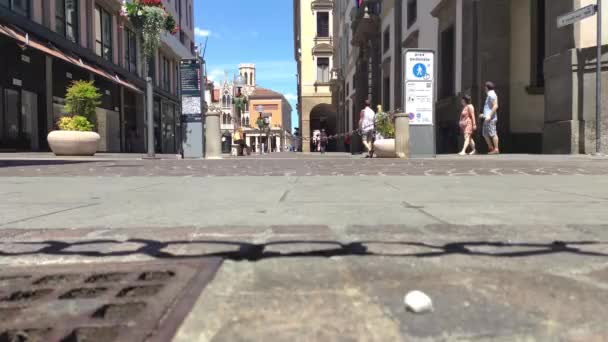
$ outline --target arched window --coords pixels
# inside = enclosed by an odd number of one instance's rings
[[[241,122],[242,120],[241,124],[242,126],[246,126],[245,123],[246,122],[244,117],[243,119],[242,117]]]
[[[250,73],[250,84],[251,86],[255,86],[253,75],[253,73]]]
[[[222,100],[222,106],[225,107],[226,105],[227,100],[227,96],[225,95],[223,95]]]
[[[246,123],[245,126],[249,126],[250,124],[249,117],[246,117],[245,119]]]
[[[248,81],[248,75],[246,72],[244,75],[245,80],[245,84],[249,84]]]
[[[222,122],[225,126],[227,123],[227,116],[224,112],[224,114],[222,114]]]
[[[231,115],[228,114],[227,117],[227,123],[228,125],[232,124],[232,119]]]

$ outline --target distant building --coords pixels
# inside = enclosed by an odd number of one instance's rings
[[[256,85],[257,74],[255,64],[239,64],[239,74],[245,83],[241,92],[248,97],[249,104],[241,118],[241,124],[246,135],[246,142],[253,150],[260,149],[262,144],[267,144],[266,132],[261,131],[257,126],[258,112],[259,106],[263,106],[262,115],[268,117],[270,122],[270,144],[274,152],[284,151],[293,145],[293,140],[291,132],[291,121],[292,107],[282,94]],[[229,152],[235,127],[232,101],[237,89],[235,89],[234,80],[229,80],[227,74],[218,85],[212,84],[213,91],[212,102],[216,108],[221,108],[222,113],[221,126],[224,154]]]
[[[323,128],[331,135],[337,133],[337,111],[332,101],[331,83],[334,54],[332,24],[334,13],[334,0],[294,0],[294,53],[298,68],[298,102],[297,109],[299,116],[299,125],[303,139],[302,152],[310,152],[311,147],[309,142],[313,131]],[[335,149],[335,146],[329,146],[328,150]]]

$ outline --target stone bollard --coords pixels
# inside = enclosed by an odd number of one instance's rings
[[[209,110],[205,115],[205,152],[204,159],[222,159],[221,142],[220,122],[221,112],[219,111],[213,111]]]
[[[405,113],[396,113],[395,116],[395,151],[398,158],[406,159],[410,157],[410,148],[409,139],[410,135],[409,126],[409,116]]]

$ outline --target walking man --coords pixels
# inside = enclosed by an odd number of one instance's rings
[[[371,105],[369,100],[365,100],[365,108],[361,111],[360,115],[359,126],[361,132],[363,143],[366,148],[368,152],[367,158],[373,158],[374,150],[373,145],[375,138],[375,112],[371,109]]]
[[[484,107],[483,113],[480,117],[484,119],[483,128],[483,135],[488,146],[489,154],[500,154],[499,145],[499,138],[497,132],[497,111],[499,107],[497,95],[495,91],[495,86],[493,82],[488,81],[485,85],[485,91],[487,96]]]

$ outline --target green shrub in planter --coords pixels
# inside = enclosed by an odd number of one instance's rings
[[[74,117],[79,116],[86,118],[88,122],[94,124],[96,121],[96,109],[101,103],[100,98],[102,96],[94,85],[93,81],[76,81],[67,89],[65,110]]]
[[[93,131],[94,125],[84,116],[77,115],[72,117],[63,117],[59,120],[58,125],[59,129],[65,131]]]
[[[394,124],[393,119],[390,114],[379,110],[376,116],[376,130],[382,137],[386,139],[390,139],[395,138],[395,128]]]

